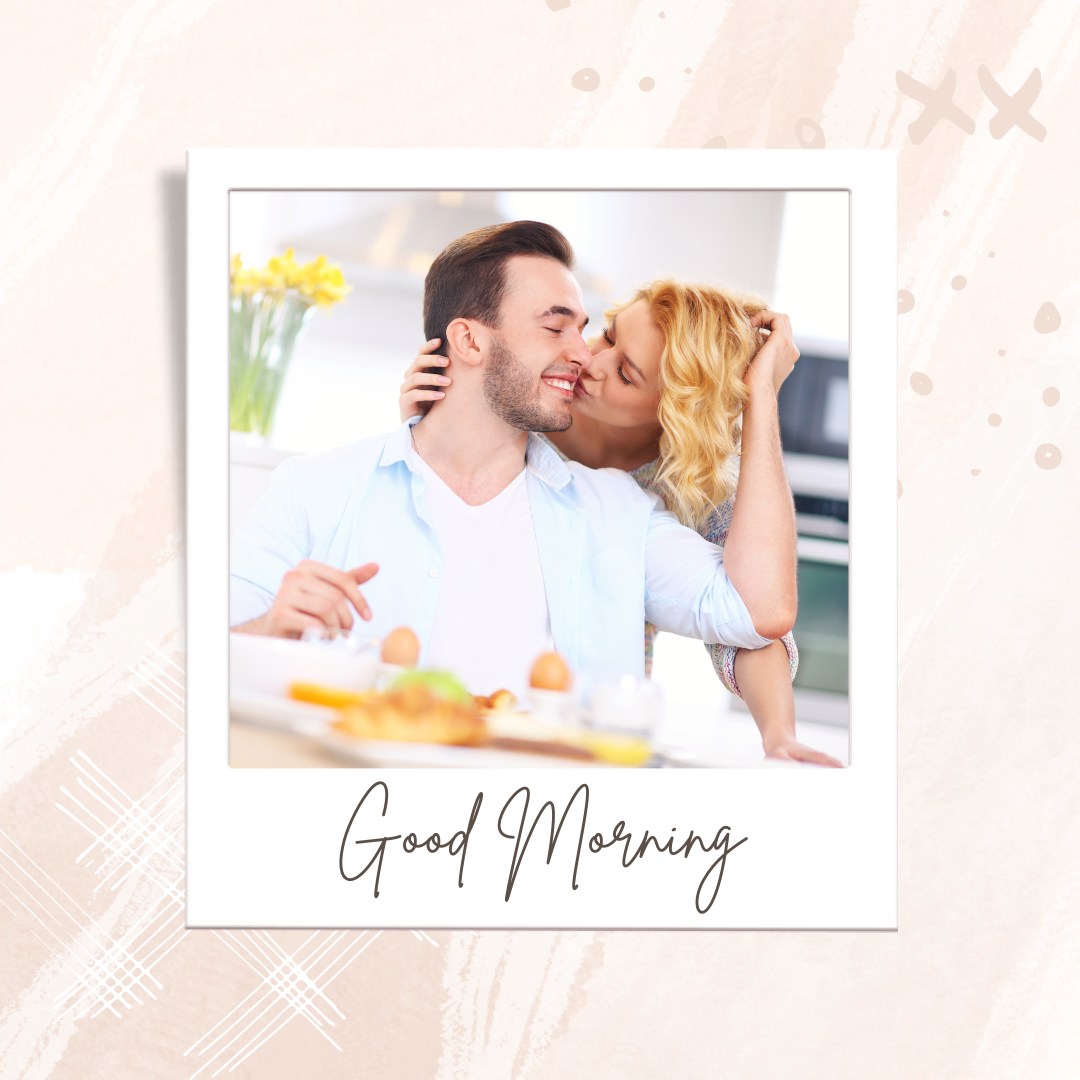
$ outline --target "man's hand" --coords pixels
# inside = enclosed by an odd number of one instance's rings
[[[305,560],[286,573],[271,607],[265,615],[234,628],[239,631],[273,636],[299,638],[305,629],[324,627],[348,631],[353,627],[353,608],[364,621],[372,619],[370,609],[358,587],[371,579],[378,571],[378,564],[371,563],[345,571],[311,560]]]
[[[820,751],[815,750],[800,743],[792,737],[787,737],[765,747],[767,758],[799,762],[828,767],[839,768],[844,767],[840,761]]]
[[[769,330],[769,335],[751,362],[747,375],[747,380],[753,390],[755,384],[771,388],[776,394],[791,372],[800,355],[793,338],[790,320],[786,314],[765,310],[751,317],[752,326]]]

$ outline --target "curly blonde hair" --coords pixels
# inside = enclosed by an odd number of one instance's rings
[[[713,509],[731,497],[735,488],[735,464],[740,448],[741,416],[750,394],[743,376],[765,337],[751,322],[752,317],[767,308],[765,301],[755,295],[667,279],[650,283],[608,315],[616,315],[639,299],[645,302],[664,339],[659,371],[660,395],[658,414],[661,432],[655,485],[668,507],[685,525],[701,530]]]

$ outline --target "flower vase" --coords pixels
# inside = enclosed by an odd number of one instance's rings
[[[230,427],[234,431],[268,438],[272,429],[283,386],[297,340],[316,309],[314,304],[292,291],[266,290],[233,295],[230,302]]]

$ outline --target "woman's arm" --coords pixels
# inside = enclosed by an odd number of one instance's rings
[[[783,463],[778,417],[777,392],[798,358],[787,316],[765,310],[754,322],[770,330],[770,335],[751,363],[746,377],[751,397],[743,413],[741,465],[735,507],[728,533],[725,558],[728,574],[751,614],[756,628],[762,636],[777,639],[792,630],[797,608],[796,561],[796,534],[793,502]]]
[[[792,683],[798,668],[798,651],[793,636],[789,633],[761,649],[745,649],[723,644],[707,645],[715,672],[726,689],[744,700],[759,731],[766,757],[842,767],[837,760],[798,742],[795,733],[795,719]],[[725,551],[729,522],[733,519],[735,503],[730,500],[713,512],[703,532],[705,539]]]
[[[793,694],[790,679],[789,655],[782,641],[775,641],[761,650],[738,649],[734,664],[737,684],[759,730],[766,757],[777,759],[797,761],[833,767],[842,767],[839,760],[802,744],[796,738]]]

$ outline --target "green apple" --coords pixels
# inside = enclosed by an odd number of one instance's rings
[[[459,679],[450,672],[435,670],[415,670],[405,672],[397,676],[389,686],[389,690],[398,690],[413,686],[423,686],[435,696],[454,703],[465,705],[472,705],[473,697]]]

